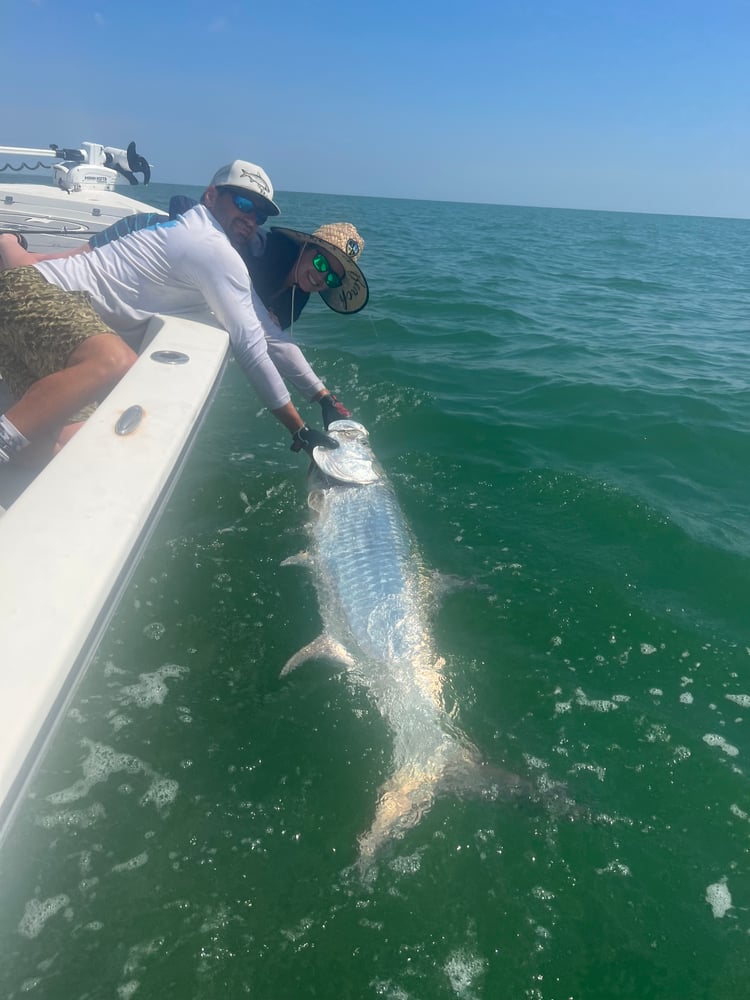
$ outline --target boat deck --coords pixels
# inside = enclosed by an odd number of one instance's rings
[[[59,251],[76,247],[87,241],[92,234],[106,228],[126,216],[139,212],[156,211],[153,206],[113,191],[82,191],[73,195],[52,185],[15,183],[0,187],[0,232],[20,232],[24,234],[31,250],[44,253]]]

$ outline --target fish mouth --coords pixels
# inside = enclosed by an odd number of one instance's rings
[[[331,422],[328,426],[327,433],[339,443],[339,449],[330,449],[319,446],[314,448],[312,456],[316,467],[328,480],[343,484],[362,486],[374,484],[383,477],[383,472],[369,445],[367,429],[354,420],[345,419]]]

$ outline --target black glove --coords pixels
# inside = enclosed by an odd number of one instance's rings
[[[321,397],[319,401],[321,406],[322,411],[324,428],[328,429],[329,424],[334,421],[351,417],[350,411],[339,401],[335,395],[329,393]]]
[[[313,448],[319,446],[329,449],[335,449],[339,447],[339,442],[330,436],[306,425],[300,428],[292,435],[293,441],[291,448],[292,451],[297,452],[303,449],[312,457]]]

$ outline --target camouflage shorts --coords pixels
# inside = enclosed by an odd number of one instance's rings
[[[0,373],[15,397],[19,399],[36,380],[64,369],[72,352],[89,337],[113,332],[94,311],[87,293],[64,291],[46,280],[34,266],[23,266],[0,272]]]

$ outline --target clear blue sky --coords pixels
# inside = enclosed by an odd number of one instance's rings
[[[434,0],[343,3],[332,0],[286,0],[209,3],[195,0],[63,3],[58,0],[1,0],[3,86],[0,101],[0,142],[5,144],[78,146],[85,139],[123,147],[132,139],[154,167],[153,180],[203,185],[220,164],[239,156],[263,164],[279,190],[750,218],[750,3],[701,0]]]

